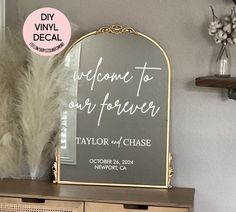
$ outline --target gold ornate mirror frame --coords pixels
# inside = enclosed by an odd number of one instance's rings
[[[130,33],[138,36],[142,36],[143,37],[157,46],[162,52],[165,57],[168,67],[168,98],[167,119],[167,138],[166,167],[166,185],[164,186],[134,185],[124,184],[98,183],[93,183],[79,182],[61,181],[60,176],[60,146],[58,149],[56,155],[55,162],[53,168],[54,179],[53,183],[66,184],[70,184],[91,185],[116,186],[141,187],[154,188],[152,187],[159,188],[171,188],[171,181],[173,174],[173,170],[171,164],[172,157],[170,152],[169,151],[169,135],[170,113],[170,94],[171,74],[171,70],[169,58],[163,48],[155,41],[151,38],[144,34],[137,31],[130,27],[125,27],[121,25],[116,24],[108,27],[103,27],[95,31],[89,33],[83,36],[74,42],[67,50],[65,54],[65,55],[78,43],[84,39],[90,36],[95,35],[102,33],[111,33],[117,35],[119,35],[125,33]]]

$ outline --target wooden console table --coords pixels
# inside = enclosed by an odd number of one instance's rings
[[[115,187],[93,186],[60,185],[49,183],[51,182],[24,180],[0,180],[0,212],[79,212],[139,212],[144,210],[147,212],[192,212],[193,208],[194,194],[194,189],[188,188],[156,189]]]

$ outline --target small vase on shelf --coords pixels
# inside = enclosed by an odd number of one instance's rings
[[[216,60],[216,69],[215,76],[218,77],[230,77],[231,75],[231,58],[230,51],[228,45],[224,43],[221,47]]]
[[[212,37],[216,44],[218,44],[221,46],[216,61],[216,68],[214,71],[214,75],[217,77],[230,77],[231,75],[231,60],[229,48],[229,45],[235,45],[236,43],[236,9],[234,6],[231,10],[231,12],[221,17],[217,17],[214,10],[212,6],[211,5],[212,19],[208,27],[208,32],[211,37]]]

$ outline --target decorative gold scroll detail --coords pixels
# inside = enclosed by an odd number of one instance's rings
[[[136,32],[133,28],[129,27],[125,27],[121,25],[117,24],[113,24],[115,25],[112,25],[108,27],[103,27],[97,30],[96,32],[99,33],[104,33],[106,32],[114,34],[118,34],[127,33],[136,34]]]
[[[168,188],[172,188],[171,182],[173,177],[174,173],[171,162],[172,162],[172,155],[173,154],[169,153],[169,173],[168,184]]]
[[[57,169],[58,163],[58,156],[56,152],[56,154],[55,161],[52,168],[53,173],[54,177],[53,183],[57,183],[58,181],[58,167]]]

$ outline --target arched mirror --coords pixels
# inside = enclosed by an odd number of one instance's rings
[[[71,88],[71,100],[67,108],[62,115],[62,125],[67,126],[61,130],[61,148],[57,157],[55,176],[57,183],[99,185],[146,187],[156,187],[165,188],[169,187],[171,173],[169,147],[169,124],[170,102],[170,64],[166,54],[159,44],[147,36],[131,28],[118,25],[99,29],[84,36],[76,41],[68,50],[65,58],[66,65],[73,69],[73,84]]]

